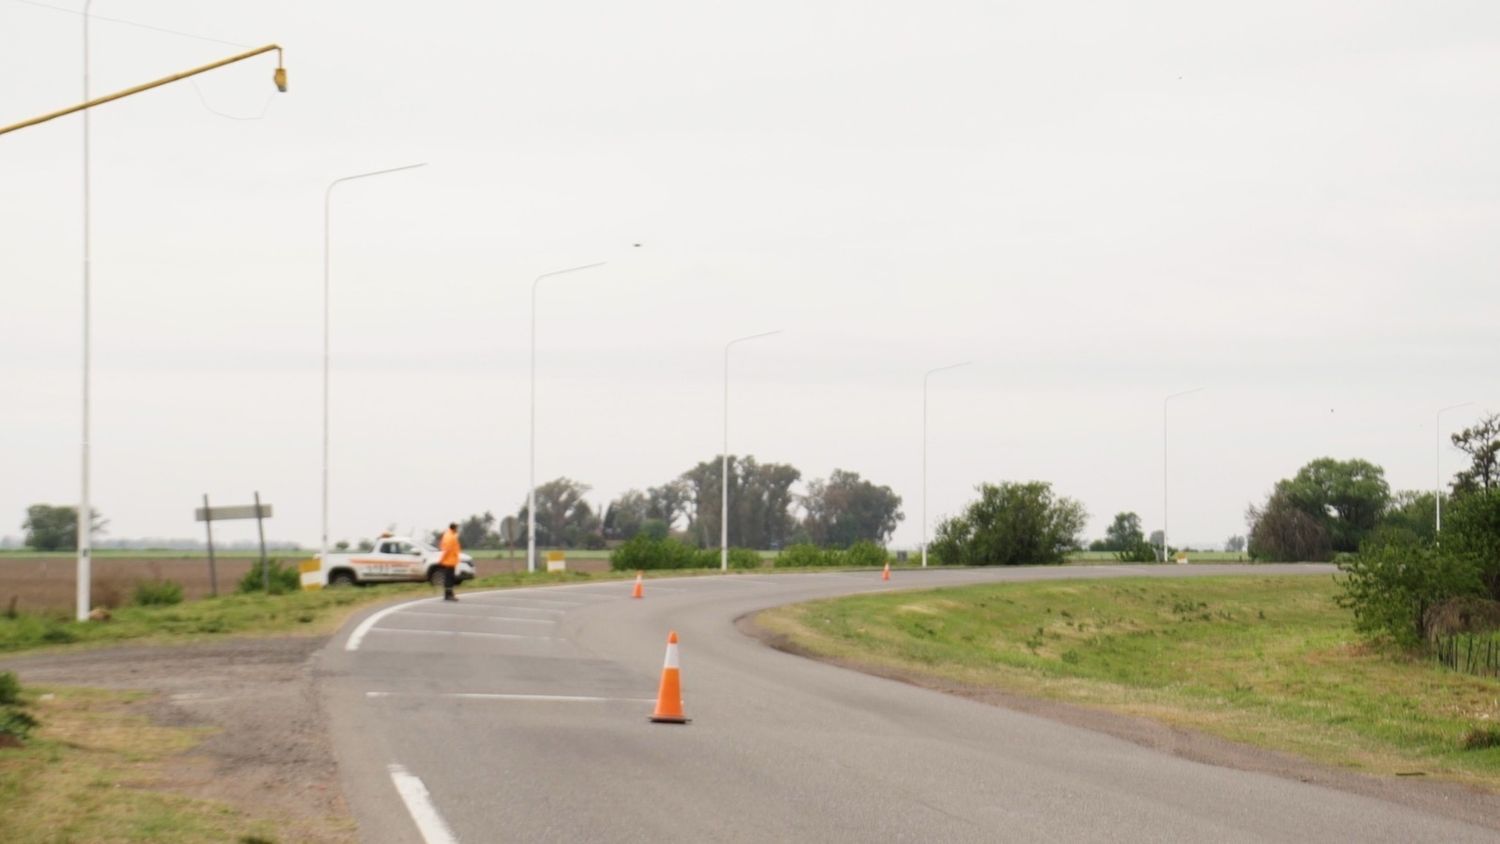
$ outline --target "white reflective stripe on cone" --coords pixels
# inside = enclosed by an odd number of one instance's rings
[[[669,644],[667,648],[664,665],[664,669],[679,669],[680,665],[678,651],[678,645],[674,644]]]

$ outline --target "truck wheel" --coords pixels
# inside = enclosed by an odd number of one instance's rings
[[[430,585],[436,588],[440,588],[444,586],[444,574],[441,566],[434,566],[429,571],[427,579]]]
[[[347,572],[338,572],[331,577],[329,581],[329,587],[334,588],[352,587],[358,584],[352,574]]]

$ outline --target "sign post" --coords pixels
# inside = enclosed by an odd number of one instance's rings
[[[210,507],[207,494],[203,495],[204,506],[195,511],[195,521],[205,522],[207,533],[212,595],[217,596],[218,592],[217,585],[216,564],[211,525],[213,521],[255,519],[259,536],[260,556],[263,574],[263,587],[266,592],[270,592],[269,571],[264,535],[263,520],[273,515],[272,504],[261,504],[257,490],[254,495],[255,503],[251,505],[239,505],[214,508]]]

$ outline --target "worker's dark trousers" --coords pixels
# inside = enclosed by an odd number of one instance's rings
[[[454,592],[456,573],[456,566],[442,566],[444,583],[444,593],[445,599],[450,599],[455,597]]]

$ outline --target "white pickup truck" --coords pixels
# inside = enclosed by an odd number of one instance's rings
[[[425,543],[405,537],[382,535],[374,541],[371,551],[331,554],[324,560],[319,557],[317,570],[302,572],[304,589],[310,586],[346,586],[383,582],[415,582],[426,581],[441,586],[443,577],[439,563],[442,552]],[[461,555],[455,578],[460,582],[475,578],[472,557],[465,553]]]

